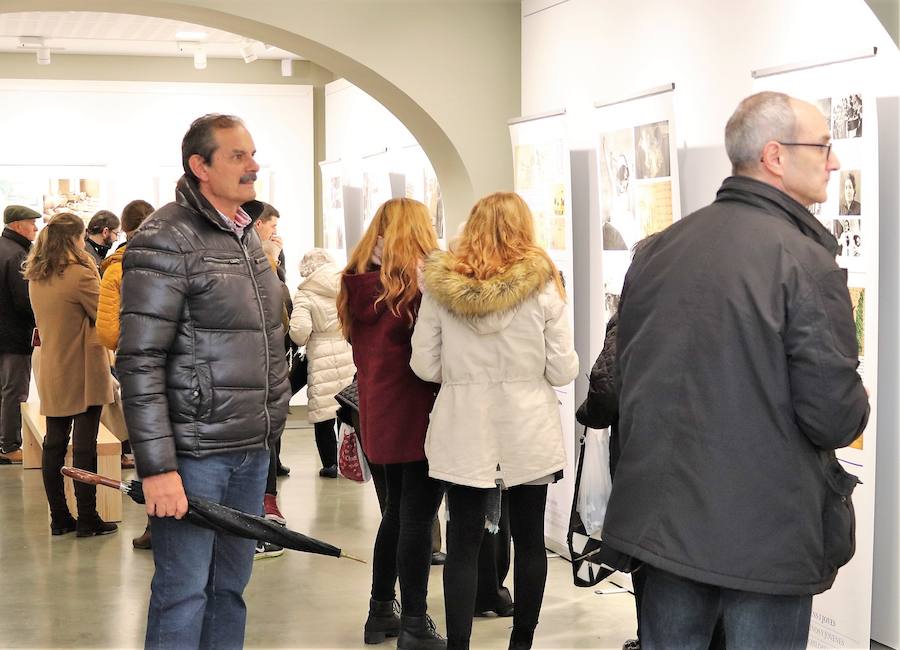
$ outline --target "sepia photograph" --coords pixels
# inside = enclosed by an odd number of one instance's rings
[[[858,216],[861,214],[861,170],[847,170],[840,173],[839,196],[839,215]]]
[[[839,250],[838,255],[842,257],[861,257],[862,253],[861,244],[862,244],[861,225],[859,219],[835,219],[833,223],[832,231],[839,244]]]
[[[665,177],[670,176],[669,128],[667,120],[635,127],[636,157],[636,173],[637,179]]]
[[[861,94],[853,94],[839,99],[832,100],[832,135],[834,139],[858,138],[862,136],[863,120],[863,108]]]

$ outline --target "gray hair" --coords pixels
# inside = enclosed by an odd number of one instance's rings
[[[750,96],[742,100],[728,121],[725,128],[725,147],[733,169],[733,173],[744,171],[758,164],[765,144],[770,141],[790,141],[794,138],[796,119],[788,94],[765,91]]]
[[[329,253],[324,249],[320,248],[313,248],[304,255],[299,266],[300,275],[305,278],[308,277],[319,268],[328,263],[333,263],[333,259]]]

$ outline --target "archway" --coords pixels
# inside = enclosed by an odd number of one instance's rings
[[[179,3],[152,0],[0,0],[0,13],[47,11],[76,11],[132,14],[183,21],[223,30],[270,44],[312,60],[356,85],[382,104],[404,124],[419,142],[435,169],[449,214],[462,214],[473,203],[475,196],[471,176],[457,148],[437,121],[402,89],[361,62],[335,49],[301,34],[243,16],[199,5],[222,5],[213,2]],[[456,228],[451,218],[447,228]]]

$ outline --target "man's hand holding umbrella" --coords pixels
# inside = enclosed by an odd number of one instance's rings
[[[181,478],[177,471],[171,471],[144,478],[142,481],[143,491],[146,507],[146,511],[149,516],[166,517],[173,516],[177,519],[182,519],[188,511],[188,500],[184,490]]]

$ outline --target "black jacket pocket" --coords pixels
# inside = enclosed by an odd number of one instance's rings
[[[851,496],[856,485],[860,483],[858,477],[845,471],[832,452],[827,454],[824,469],[826,485],[823,518],[824,558],[826,566],[832,569],[837,569],[848,563],[855,553],[855,513]]]

